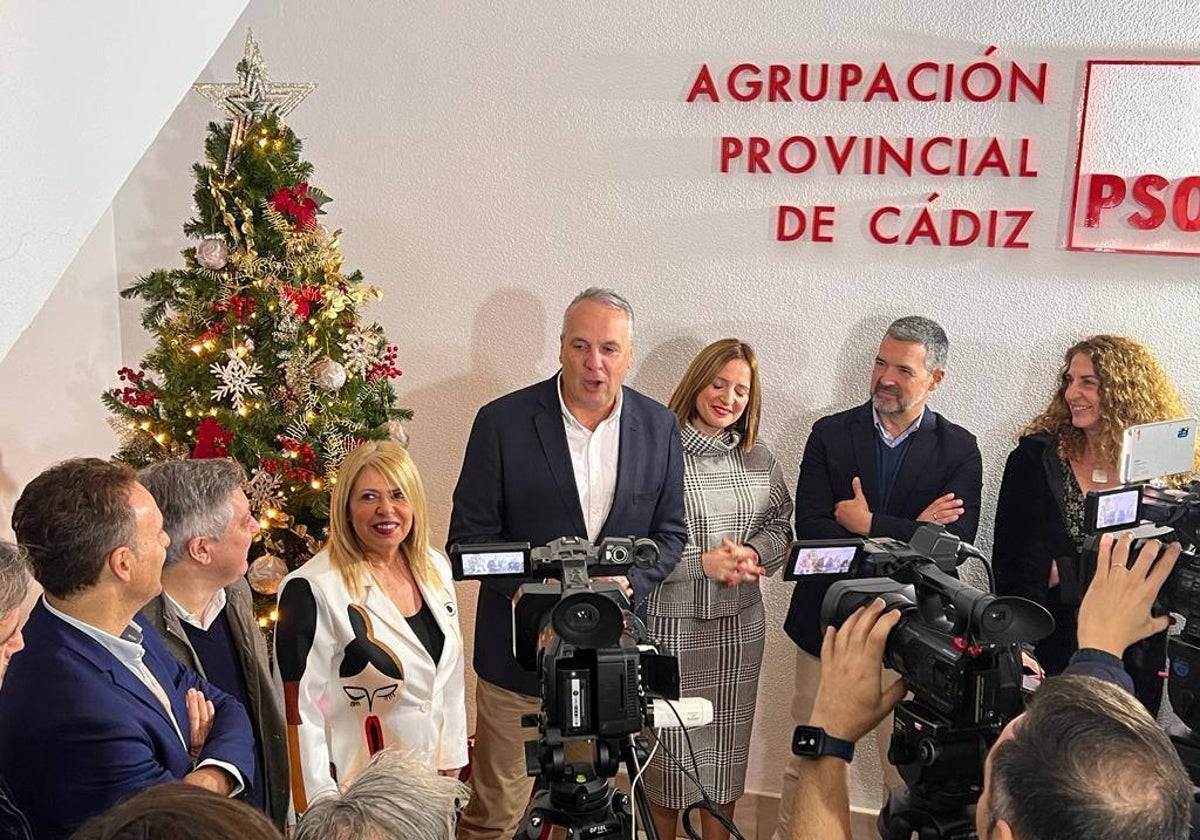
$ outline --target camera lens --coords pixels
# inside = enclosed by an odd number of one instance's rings
[[[615,644],[625,629],[622,610],[614,601],[602,594],[594,592],[579,592],[567,596],[552,610],[551,619],[555,632],[566,642],[583,648],[600,648]]]
[[[567,611],[564,617],[564,622],[573,632],[584,633],[594,628],[599,622],[599,613],[595,606],[588,604],[580,604]]]

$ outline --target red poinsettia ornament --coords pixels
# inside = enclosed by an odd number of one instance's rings
[[[319,203],[309,195],[309,186],[307,182],[301,180],[294,188],[281,188],[271,197],[270,202],[276,211],[293,219],[295,231],[312,230],[316,225],[316,216],[319,211]]]
[[[217,458],[223,458],[228,456],[228,445],[235,435],[223,427],[219,421],[211,417],[206,417],[198,425],[196,431],[196,443],[193,449],[192,458],[196,459]]]

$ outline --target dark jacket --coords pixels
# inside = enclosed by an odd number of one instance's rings
[[[795,501],[796,539],[842,539],[856,536],[838,525],[833,512],[836,502],[853,498],[852,479],[858,477],[873,515],[870,536],[909,541],[918,526],[916,518],[936,498],[949,492],[964,500],[964,514],[947,529],[968,543],[975,538],[979,518],[982,477],[982,460],[974,435],[926,408],[921,424],[912,436],[885,507],[882,502],[877,476],[876,431],[870,402],[818,420],[812,428],[801,463]],[[784,629],[795,643],[813,655],[819,655],[821,640],[819,613],[829,582],[799,581],[794,589]]]
[[[1067,529],[1062,462],[1057,452],[1055,438],[1047,433],[1023,436],[1008,457],[999,493],[993,544],[993,562],[998,594],[1023,596],[1048,608],[1055,621],[1055,631],[1036,645],[1036,656],[1049,675],[1063,672],[1076,648],[1078,602],[1088,584],[1088,573],[1082,569],[1079,550]],[[1128,648],[1123,661],[1134,682],[1136,696],[1156,715],[1162,696],[1162,680],[1159,675],[1165,664],[1165,632],[1138,643]],[[1048,588],[1051,562],[1057,560],[1061,584],[1053,589]]]
[[[147,686],[96,640],[50,613],[40,600],[23,629],[27,648],[11,661],[0,696],[0,770],[38,840],[61,840],[85,821],[149,786],[181,779],[195,767],[180,734],[186,739],[189,728],[185,697],[189,687],[202,691],[215,707],[213,726],[199,757],[233,764],[246,781],[254,780],[253,734],[243,707],[233,698],[178,662],[166,649],[158,633],[141,618],[136,619],[143,630],[144,664],[154,675],[171,702],[171,716]]]
[[[28,822],[12,800],[11,793],[3,779],[0,779],[0,840],[34,840]]]
[[[469,436],[460,477],[455,488],[447,545],[499,541],[526,541],[537,547],[563,536],[587,536],[562,417],[556,376],[498,399],[480,408]],[[689,533],[684,517],[682,452],[677,418],[665,407],[627,387],[623,389],[618,472],[612,507],[599,536],[648,537],[656,541],[661,555],[657,568],[633,570],[627,575],[635,591],[634,607],[642,610],[649,592],[674,569]],[[522,670],[512,654],[512,597],[520,582],[484,581],[480,588],[475,622],[474,667],[478,677],[509,690],[532,696],[540,695],[536,674]]]
[[[226,588],[227,603],[225,609],[231,631],[238,648],[239,663],[245,678],[249,705],[247,712],[260,745],[260,752],[256,757],[263,769],[266,812],[281,829],[285,827],[289,809],[289,766],[282,705],[271,672],[264,638],[254,618],[252,593],[246,581],[241,579]],[[167,604],[164,595],[159,595],[142,609],[141,614],[161,635],[167,648],[176,659],[202,676],[206,674],[177,614]]]

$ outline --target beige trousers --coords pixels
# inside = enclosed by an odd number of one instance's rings
[[[476,741],[471,763],[471,798],[460,822],[457,835],[460,840],[508,840],[513,837],[530,799],[533,779],[526,774],[524,743],[537,737],[537,729],[520,727],[521,715],[539,712],[541,706],[539,698],[508,691],[479,678],[476,691]]]
[[[820,659],[809,654],[802,649],[797,649],[795,676],[795,692],[792,705],[792,716],[795,724],[806,724],[810,718],[821,674]],[[803,815],[794,815],[793,810],[800,762],[808,760],[790,754],[790,743],[787,748],[790,757],[784,771],[777,827],[770,840],[790,840],[793,819],[803,819]],[[903,784],[902,780],[895,768],[886,759],[892,731],[893,719],[890,713],[875,730],[876,740],[883,772],[883,786],[881,790],[880,807],[884,802],[888,789]],[[893,671],[884,670],[884,684],[897,677]]]

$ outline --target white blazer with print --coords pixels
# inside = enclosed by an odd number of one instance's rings
[[[310,802],[354,778],[381,748],[395,746],[416,754],[436,769],[458,768],[467,764],[464,658],[455,592],[448,560],[432,547],[429,554],[440,579],[437,584],[417,583],[445,638],[440,660],[435,663],[402,614],[369,574],[365,576],[362,598],[352,598],[325,550],[286,577],[280,587],[275,643],[277,671],[283,684],[292,768],[293,803],[299,814]]]

